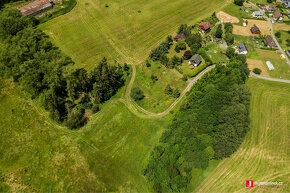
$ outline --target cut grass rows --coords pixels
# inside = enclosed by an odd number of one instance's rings
[[[290,170],[289,165],[289,125],[290,109],[289,111],[290,102],[289,98],[290,92],[289,84],[285,83],[280,83],[255,79],[250,79],[248,83],[252,93],[251,104],[251,111],[250,115],[252,120],[251,129],[247,135],[244,142],[238,151],[236,152],[229,158],[222,160],[216,168],[202,183],[196,190],[199,192],[244,192],[246,180],[252,180],[256,182],[282,181],[284,185],[282,189],[276,188],[267,189],[260,188],[254,185],[252,191],[257,192],[280,192],[289,192],[289,186],[288,186]]]
[[[79,1],[76,7],[69,13],[46,23],[40,26],[46,33],[50,35],[55,43],[76,62],[77,66],[85,66],[90,69],[104,56],[112,60],[117,60],[122,62],[141,63],[148,55],[151,49],[155,46],[169,34],[174,34],[178,27],[182,23],[187,23],[192,24],[203,17],[209,16],[218,7],[222,7],[227,4],[229,0],[196,1],[184,0],[179,1],[165,0],[155,0],[148,2],[141,0],[136,1],[134,0],[113,2],[109,3],[103,0],[86,0],[84,1]],[[106,3],[110,6],[105,8]],[[140,9],[141,13],[137,13]]]

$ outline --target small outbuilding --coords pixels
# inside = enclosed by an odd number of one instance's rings
[[[202,61],[202,59],[200,55],[198,54],[196,54],[190,58],[189,63],[190,65],[194,65],[195,67],[199,66]]]
[[[266,63],[270,71],[274,70],[274,67],[270,61],[266,61]]]

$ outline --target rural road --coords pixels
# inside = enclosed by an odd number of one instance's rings
[[[255,74],[251,72],[250,74],[253,76],[258,78],[267,80],[272,81],[281,82],[286,83],[290,83],[290,80],[281,79],[271,78],[266,77],[258,75]]]
[[[266,14],[265,15],[266,18],[269,23],[272,36],[275,43],[278,47],[282,54],[285,56],[287,64],[290,66],[290,62],[288,57],[287,55],[281,47],[278,42],[275,36],[272,23]],[[249,3],[251,4],[255,7],[259,9],[260,11],[264,11],[262,9],[255,4],[251,2]]]
[[[275,36],[272,23],[266,15],[266,17],[270,25],[271,33],[275,43],[278,47],[281,52],[285,57],[288,65],[290,66],[290,62],[288,57],[284,51],[279,44]]]
[[[138,105],[130,96],[132,87],[136,77],[136,68],[134,65],[130,65],[132,66],[132,77],[130,81],[126,90],[126,96],[127,104],[133,104],[129,107],[127,107],[131,110],[134,110],[131,108],[135,108],[138,110],[142,112],[147,116],[145,117],[162,117],[168,114],[178,103],[198,80],[206,73],[213,69],[216,66],[214,65],[210,66],[205,69],[197,75],[194,79],[190,80],[188,85],[187,86],[183,91],[179,97],[164,111],[159,113],[156,113],[150,112]]]

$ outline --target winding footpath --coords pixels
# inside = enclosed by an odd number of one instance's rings
[[[135,114],[144,118],[161,117],[162,117],[168,114],[178,103],[198,80],[205,74],[211,70],[216,66],[214,65],[210,66],[205,69],[197,75],[194,79],[190,80],[188,85],[187,86],[183,91],[181,94],[165,111],[158,113],[149,112],[149,111],[143,108],[136,103],[130,96],[132,87],[136,77],[136,68],[134,65],[130,65],[132,66],[132,77],[127,87],[126,92],[126,101],[129,109]],[[139,115],[141,111],[143,115]]]

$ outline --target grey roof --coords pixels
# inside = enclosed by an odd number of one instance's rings
[[[195,63],[199,64],[202,60],[199,54],[197,54],[193,55],[190,59],[190,61],[194,61]]]
[[[238,48],[239,52],[248,51],[244,43],[240,43],[238,46]]]
[[[251,29],[252,34],[253,33],[257,31],[260,31],[258,27],[257,26],[253,26]]]
[[[263,12],[261,11],[255,11],[253,12],[255,16],[263,16]]]

